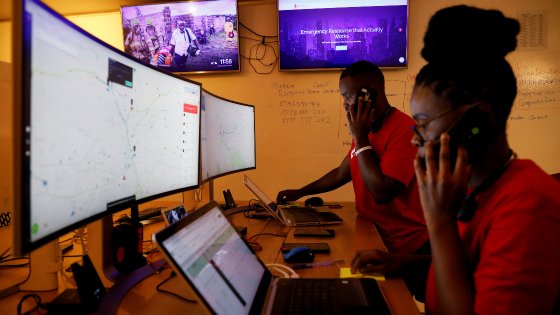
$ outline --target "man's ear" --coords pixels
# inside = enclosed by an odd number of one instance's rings
[[[369,83],[367,87],[371,90],[375,90],[377,95],[376,95],[375,99],[372,99],[372,101],[374,104],[376,100],[379,96],[379,91],[380,91],[377,85],[373,83]]]
[[[370,89],[372,89],[378,92],[379,92],[379,88],[377,87],[378,86],[372,83],[370,83],[367,87]]]

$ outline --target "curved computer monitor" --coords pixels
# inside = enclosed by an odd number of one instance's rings
[[[255,112],[255,107],[226,99],[213,94],[203,89],[202,97],[201,154],[202,178],[203,182],[233,173],[256,168]]]
[[[37,0],[22,0],[22,10],[14,19],[15,124],[16,162],[15,187],[16,233],[14,241],[17,252],[28,252],[70,231],[111,213],[160,197],[199,187],[200,113],[201,84],[163,71],[145,64],[94,37],[70,22]]]

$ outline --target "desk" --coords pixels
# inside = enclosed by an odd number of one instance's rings
[[[281,236],[260,235],[254,238],[262,245],[262,250],[257,253],[260,258],[265,264],[272,263],[291,265],[284,262],[280,249],[283,242],[314,242],[328,243],[331,249],[331,254],[316,254],[314,262],[318,262],[339,259],[347,259],[343,263],[297,270],[300,277],[309,278],[338,278],[340,267],[350,267],[350,262],[356,250],[375,249],[386,249],[373,223],[357,215],[355,210],[354,203],[341,203],[342,209],[329,210],[336,213],[344,220],[343,224],[319,227],[309,227],[315,229],[334,229],[336,234],[335,238],[294,238],[293,233],[295,229],[283,226],[279,221],[271,219],[248,219],[241,212],[229,216],[235,225],[247,227],[247,237],[262,233],[276,234]],[[156,291],[156,286],[170,276],[170,270],[165,270],[158,274],[153,275],[136,285],[123,299],[119,308],[119,314],[174,314],[188,312],[192,314],[203,314],[202,308],[197,304],[192,304],[166,294]],[[402,279],[388,279],[378,283],[393,314],[419,314],[419,310]],[[161,287],[163,289],[174,292],[190,299],[196,299],[196,297],[179,277],[174,277]],[[24,294],[18,293],[10,297],[0,301],[0,313],[15,314],[17,304]],[[144,239],[149,240],[152,234],[163,228],[163,222],[145,226]],[[40,293],[44,301],[51,301],[59,292],[50,292]],[[318,208],[322,210],[328,208]]]
[[[331,249],[330,254],[316,254],[314,262],[318,262],[339,259],[347,259],[342,263],[337,263],[332,265],[296,270],[300,277],[307,278],[338,278],[340,267],[350,267],[350,262],[356,250],[375,249],[386,249],[373,223],[357,215],[355,210],[354,203],[341,203],[342,209],[329,210],[336,213],[344,220],[343,224],[319,227],[309,227],[315,229],[333,229],[337,235],[333,238],[294,238],[293,232],[295,228],[285,227],[279,221],[271,219],[248,219],[241,212],[229,216],[235,225],[247,227],[247,237],[262,233],[285,235],[280,237],[267,235],[261,235],[254,238],[264,247],[257,254],[265,264],[272,263],[284,264],[288,266],[295,265],[285,263],[280,250],[281,246],[284,242],[314,242],[328,243]],[[121,302],[119,314],[152,314],[156,313],[171,314],[187,311],[191,314],[203,314],[200,307],[156,291],[154,287],[169,276],[169,271],[165,271],[144,280],[130,291]],[[402,279],[388,279],[379,283],[382,292],[393,314],[419,314],[419,311]],[[187,290],[178,277],[174,277],[165,284],[162,288],[182,295],[187,298],[194,299],[195,295]]]

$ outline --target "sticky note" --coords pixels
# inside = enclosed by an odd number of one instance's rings
[[[340,271],[340,278],[370,278],[374,279],[378,281],[385,281],[385,278],[383,274],[376,274],[378,273],[372,274],[362,274],[358,271],[354,274],[351,273],[351,269],[349,268],[341,268]]]

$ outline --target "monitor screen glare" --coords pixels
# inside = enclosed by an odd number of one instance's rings
[[[325,69],[342,69],[357,61],[366,60],[371,62],[382,68],[407,68],[407,46],[408,0],[387,0],[373,1],[349,0],[305,0],[296,2],[289,0],[278,0],[279,12],[279,26],[280,70]]]
[[[256,168],[255,139],[255,112],[253,106],[246,105],[227,100],[216,96],[203,90],[202,93],[202,115],[201,138],[202,136],[201,150],[202,180],[210,179],[241,170],[252,169]]]
[[[24,163],[30,169],[23,169],[24,186],[27,180],[28,189],[29,209],[23,207],[22,211],[27,212],[29,234],[24,236],[32,243],[106,211],[113,205],[132,200],[140,201],[199,186],[199,176],[200,84],[176,77],[145,65],[87,34],[39,2],[32,0],[25,0],[24,5],[23,32],[24,64],[29,64],[28,73],[24,72],[24,91],[29,90],[30,102],[24,105],[24,147],[28,148],[24,155]]]
[[[239,37],[237,25],[237,0],[215,0],[213,1],[193,1],[133,6],[126,6],[121,8],[124,46],[127,53],[143,61],[171,72],[206,72],[239,71],[239,56],[238,49]]]

